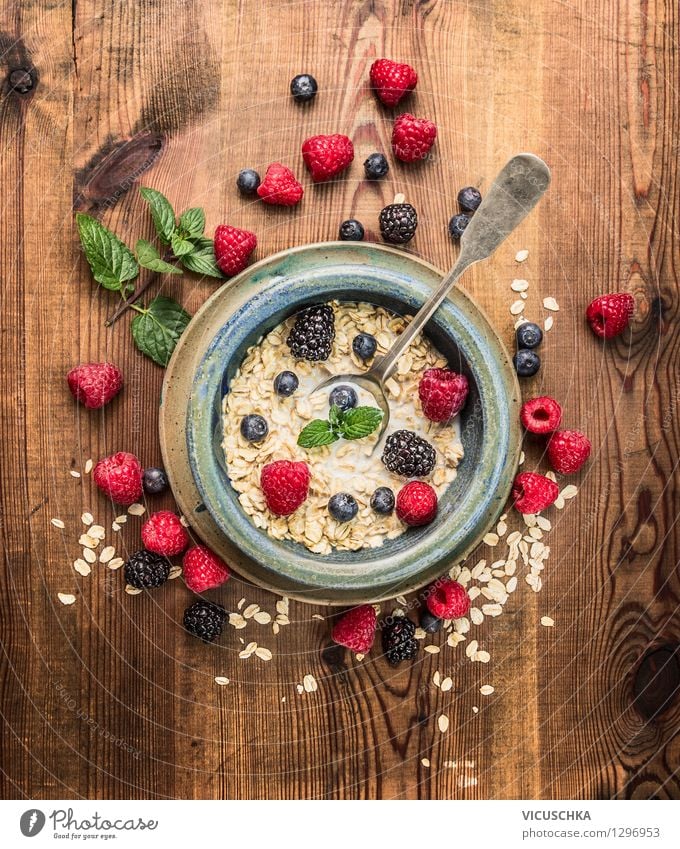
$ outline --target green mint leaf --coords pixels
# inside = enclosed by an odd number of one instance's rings
[[[181,274],[181,269],[161,259],[159,253],[154,245],[146,240],[140,239],[137,243],[136,248],[137,258],[140,265],[145,268],[158,273]]]
[[[196,273],[222,279],[223,275],[216,263],[214,252],[214,245],[212,240],[207,238],[201,238],[195,242],[191,253],[181,256],[180,260],[187,269]]]
[[[179,229],[186,238],[194,239],[202,236],[205,228],[205,215],[202,208],[192,208],[185,211],[181,216],[179,220]]]
[[[179,258],[184,256],[193,252],[194,246],[190,240],[186,239],[177,233],[174,233],[171,238],[171,245],[174,255]]]
[[[76,218],[81,244],[95,280],[108,290],[118,291],[126,281],[133,279],[138,275],[139,268],[134,256],[127,246],[112,232],[96,219],[84,213],[78,213]]]
[[[158,296],[152,301],[144,312],[137,315],[133,320],[131,326],[132,333],[135,343],[140,350],[161,366],[166,366],[179,338],[191,319],[190,315],[176,302],[172,299],[164,296]]]
[[[377,408],[363,406],[351,409],[345,412],[339,426],[339,432],[342,437],[349,440],[364,438],[377,429],[383,416],[383,412]]]
[[[302,447],[307,448],[313,448],[331,444],[340,438],[331,430],[329,422],[325,420],[317,419],[312,421],[302,429],[298,437],[297,444]]]
[[[160,240],[166,245],[170,243],[172,236],[175,231],[175,215],[171,204],[163,194],[156,190],[147,187],[143,187],[139,189],[142,196],[148,204],[154,225]]]
[[[329,416],[329,422],[332,429],[337,429],[343,417],[343,413],[340,407],[334,404],[330,407]]]

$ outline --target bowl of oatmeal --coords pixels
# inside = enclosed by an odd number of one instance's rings
[[[402,359],[386,386],[390,405],[390,424],[379,445],[377,430],[361,438],[337,438],[330,444],[312,447],[299,444],[300,433],[313,422],[328,422],[333,406],[329,391],[311,392],[318,383],[332,375],[361,372],[389,348],[441,276],[435,269],[401,251],[365,243],[329,243],[290,250],[256,264],[213,296],[194,319],[199,332],[193,347],[195,368],[187,393],[185,427],[188,468],[200,501],[194,508],[200,522],[210,517],[213,546],[216,531],[226,544],[222,551],[248,577],[275,590],[311,601],[344,604],[387,598],[422,586],[465,557],[498,517],[506,501],[516,467],[520,441],[518,425],[519,390],[508,354],[480,308],[459,288],[452,293]],[[466,377],[470,391],[461,413],[440,424],[424,417],[417,387],[425,370],[446,368]],[[263,468],[282,460],[307,466],[310,482],[304,502],[287,515],[278,515],[261,484]],[[423,527],[410,527],[376,497],[377,490],[394,494],[414,478],[427,483],[436,492],[438,507],[435,519]],[[324,306],[319,326],[296,347],[290,344],[301,313]],[[348,409],[375,408],[375,402],[366,390],[354,385]],[[370,357],[358,356],[353,343],[361,334],[374,340],[376,349]]]

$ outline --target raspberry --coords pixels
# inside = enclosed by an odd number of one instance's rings
[[[400,160],[407,163],[425,159],[437,136],[437,129],[434,123],[425,119],[419,119],[410,114],[406,113],[399,116],[395,122],[392,135],[392,146],[395,156]]]
[[[532,514],[540,512],[552,504],[558,496],[559,491],[556,483],[544,476],[530,472],[524,472],[517,475],[514,481],[511,494],[515,509],[524,514]]]
[[[141,535],[144,546],[151,551],[168,557],[180,554],[186,549],[190,542],[189,534],[177,515],[170,511],[159,511],[149,517],[142,527]]]
[[[311,476],[307,463],[281,460],[266,464],[262,469],[260,481],[267,505],[270,511],[276,515],[289,515],[297,510],[307,497]]]
[[[314,182],[322,182],[330,179],[347,168],[354,158],[354,150],[352,142],[346,135],[338,134],[331,135],[319,135],[311,137],[302,144],[302,155],[306,166],[310,172]]]
[[[162,556],[142,548],[130,556],[124,567],[124,575],[126,583],[138,589],[147,589],[159,587],[168,580],[170,568],[170,562]]]
[[[190,633],[207,643],[213,642],[221,634],[224,622],[227,616],[226,610],[222,606],[202,600],[196,602],[185,610],[183,618],[184,628]]]
[[[183,562],[183,575],[186,586],[192,591],[198,593],[217,588],[229,579],[230,573],[228,566],[207,547],[200,545],[192,546],[184,555]]]
[[[102,363],[88,363],[77,365],[68,372],[67,377],[68,386],[75,399],[80,402],[88,409],[98,409],[110,402],[118,393],[123,385],[123,378],[120,369],[112,363],[106,362]]]
[[[294,206],[300,201],[305,191],[291,170],[279,163],[273,163],[268,168],[264,179],[257,188],[257,194],[264,203],[272,205]]]
[[[594,333],[598,336],[605,339],[612,338],[622,333],[626,328],[633,313],[635,304],[633,296],[628,293],[617,293],[608,295],[603,295],[596,298],[588,305],[586,312],[586,317]]]
[[[413,527],[427,525],[434,519],[437,513],[437,497],[433,488],[424,482],[412,481],[404,486],[399,492],[396,501],[396,513],[399,519],[406,524]]]
[[[591,444],[588,438],[582,433],[577,431],[564,430],[555,432],[550,438],[547,445],[548,458],[555,471],[565,475],[577,472],[587,460],[591,451]]]
[[[456,415],[464,406],[469,390],[467,377],[449,370],[438,368],[433,368],[425,371],[420,381],[418,391],[424,414],[428,419],[434,422],[444,422]]]
[[[372,605],[366,604],[348,611],[336,622],[332,630],[332,637],[333,641],[357,653],[367,652],[373,646],[377,617],[375,610]]]
[[[426,601],[427,607],[432,615],[441,619],[455,619],[463,617],[468,613],[470,606],[470,599],[464,587],[459,583],[448,578],[443,578],[428,587]]]
[[[228,225],[220,225],[215,229],[214,242],[214,249],[217,265],[226,276],[234,276],[246,267],[251,254],[257,246],[257,239],[255,233]]]
[[[556,430],[559,426],[562,415],[562,409],[558,402],[549,396],[542,396],[525,401],[520,412],[520,420],[525,429],[531,433],[544,435]]]
[[[98,488],[114,502],[123,505],[129,505],[137,501],[142,497],[143,489],[142,483],[143,473],[140,463],[136,456],[127,452],[118,452],[99,461],[93,471],[93,479]]]
[[[416,71],[406,63],[398,63],[388,59],[377,59],[370,68],[370,81],[378,97],[385,105],[392,106],[396,105],[415,88],[418,80]]]

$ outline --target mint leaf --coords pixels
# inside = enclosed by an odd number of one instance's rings
[[[338,427],[338,431],[343,438],[350,440],[363,438],[371,434],[378,427],[383,416],[383,412],[377,408],[364,406],[351,409],[344,413]]]
[[[148,308],[134,318],[131,325],[132,334],[136,345],[145,354],[161,366],[166,366],[179,338],[191,319],[190,315],[176,302],[172,299],[164,296],[158,296],[149,304]]]
[[[222,273],[216,263],[214,252],[214,245],[212,240],[207,238],[201,238],[195,242],[191,253],[181,256],[179,261],[189,270],[204,275],[219,278],[223,277]]]
[[[146,240],[139,239],[136,246],[137,259],[141,266],[157,273],[182,274],[181,269],[161,259],[158,251],[154,245]]]
[[[331,428],[336,429],[340,423],[343,414],[341,408],[335,404],[330,407],[329,414],[329,421]]]
[[[96,219],[84,213],[78,213],[76,218],[81,244],[95,280],[108,290],[118,291],[122,289],[122,284],[136,277],[140,269],[134,256],[127,246],[112,232]]]
[[[149,206],[154,225],[160,240],[165,244],[169,244],[175,229],[175,215],[171,204],[163,194],[156,190],[147,187],[143,187],[139,189],[141,194]]]
[[[174,233],[171,238],[171,245],[174,255],[179,258],[194,251],[194,246],[191,241],[185,239],[177,233]]]
[[[192,239],[197,238],[202,236],[205,228],[205,215],[202,208],[192,208],[185,211],[180,217],[178,227],[182,234],[187,238]]]
[[[317,419],[312,421],[302,429],[298,437],[297,444],[302,447],[307,448],[313,448],[331,444],[340,438],[332,431],[328,421]]]

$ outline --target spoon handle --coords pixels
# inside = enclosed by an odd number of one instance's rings
[[[457,280],[469,266],[491,255],[510,233],[521,223],[545,192],[550,182],[550,172],[546,164],[534,154],[524,153],[511,158],[498,175],[464,232],[461,241],[461,250],[457,262],[426,301],[386,355],[375,364],[370,373],[379,380],[384,381],[393,373],[398,360],[440,305]]]

